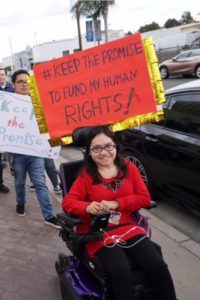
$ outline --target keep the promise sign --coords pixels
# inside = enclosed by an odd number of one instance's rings
[[[60,147],[51,148],[46,138],[40,134],[39,128],[36,120],[30,96],[27,96],[11,93],[4,92],[0,91],[0,152],[6,152],[17,153],[36,156],[40,157],[57,158],[60,151]]]
[[[155,95],[153,91],[142,39],[140,33],[128,36],[112,42],[67,56],[34,66],[34,73],[36,84],[36,89],[44,112],[47,128],[51,138],[59,138],[71,134],[75,128],[83,126],[91,126],[99,124],[113,124],[129,118],[157,112]],[[35,107],[34,92],[31,92],[32,99]]]

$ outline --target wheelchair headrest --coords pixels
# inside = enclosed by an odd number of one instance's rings
[[[75,129],[74,130],[72,133],[73,145],[78,147],[82,147],[84,148],[86,146],[85,143],[87,139],[88,135],[90,131],[93,127],[94,126],[88,126],[84,127],[80,127]]]

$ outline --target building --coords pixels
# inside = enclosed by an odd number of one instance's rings
[[[62,40],[54,41],[37,45],[32,48],[33,54],[33,63],[35,64],[46,61],[61,57],[67,55],[74,53],[78,51],[79,51],[78,37],[73,37],[75,38]],[[111,41],[119,38],[123,36],[124,36],[124,34],[123,30],[109,30],[108,34],[109,38],[109,41]],[[87,42],[85,35],[82,35],[82,47],[83,49],[87,49],[92,47],[97,46],[97,41]],[[104,32],[102,32],[102,39],[101,43],[103,43],[105,36]]]
[[[170,28],[162,28],[157,30],[149,31],[141,34],[144,38],[147,37],[151,36],[153,38],[155,49],[157,53],[160,62],[161,61],[170,58],[176,55],[182,50],[191,48],[196,47],[200,47],[200,22],[197,22],[184,25],[183,25]]]
[[[9,57],[3,58],[2,63],[3,67],[13,70],[21,69],[22,68],[27,70],[31,69],[33,65],[39,63],[57,58],[77,52],[79,49],[78,36],[71,39],[57,40],[36,45],[31,48],[28,46],[26,50],[16,53]],[[108,35],[109,41],[117,39],[125,35],[124,34],[123,30],[109,30]],[[82,45],[83,49],[91,48],[98,45],[96,41],[91,42],[87,42],[85,35],[82,35]],[[103,43],[105,39],[105,35],[102,31],[102,39],[101,43]]]
[[[188,24],[170,28],[164,28],[148,32],[142,33],[143,38],[148,37],[153,37],[154,43],[158,58],[160,62],[164,60],[172,57],[178,54],[182,49],[186,49],[190,47],[200,47],[200,22],[196,22]],[[2,65],[7,68],[13,71],[14,70],[21,68],[29,70],[31,69],[33,65],[39,63],[57,58],[77,52],[79,49],[78,36],[70,39],[59,40],[55,40],[48,42],[36,45],[32,47],[28,47],[24,50],[20,52],[13,54],[13,57],[7,57],[2,60]],[[108,30],[108,37],[109,41],[117,39],[124,36],[124,30]],[[85,34],[82,37],[82,45],[83,49],[91,48],[92,47],[97,46],[98,43],[93,41],[91,42],[87,42]],[[105,37],[105,33],[103,30],[101,33],[101,43],[104,43]]]
[[[32,55],[32,48],[28,46],[25,50],[19,52],[14,54],[13,55],[2,59],[2,66],[7,69],[13,72],[14,70],[21,69],[29,70],[31,69],[33,53]]]

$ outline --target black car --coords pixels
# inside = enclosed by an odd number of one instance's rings
[[[181,85],[171,89],[166,92],[166,102],[163,106],[165,118],[158,123],[139,126],[117,133],[118,137],[124,146],[125,152],[129,159],[133,160],[137,166],[152,195],[153,199],[163,198],[171,201],[185,208],[200,216],[200,80],[194,80],[194,81]]]

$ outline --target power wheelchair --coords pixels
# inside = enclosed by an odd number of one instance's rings
[[[87,253],[84,246],[87,241],[96,241],[101,239],[101,229],[106,228],[108,221],[108,215],[101,215],[93,219],[91,226],[91,230],[88,234],[82,235],[78,235],[76,232],[76,226],[83,222],[76,216],[64,213],[59,213],[57,216],[61,226],[60,235],[63,240],[66,244],[67,248],[71,251],[72,255],[66,255],[62,253],[58,254],[58,259],[55,263],[55,267],[59,278],[62,298],[64,300],[87,300],[91,299],[95,300],[113,300],[110,282],[107,272],[96,258],[91,258]],[[154,290],[146,275],[137,265],[131,262],[132,276],[132,280],[133,300],[154,300]],[[83,160],[79,160],[63,163],[60,166],[60,175],[63,197],[68,192],[74,180],[80,171],[83,164]],[[134,212],[133,217],[137,223],[148,231],[149,237],[151,234],[147,219],[138,212]],[[74,145],[81,147],[84,147],[85,132],[74,132],[73,137]],[[152,242],[160,253],[162,256],[160,246]],[[156,207],[156,202],[152,202],[149,208]]]

